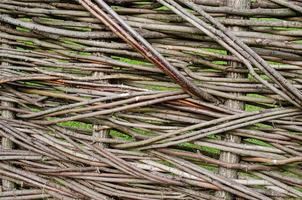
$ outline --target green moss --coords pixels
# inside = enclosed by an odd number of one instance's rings
[[[30,30],[26,28],[20,27],[16,27],[16,31],[17,30],[21,32],[30,32]]]
[[[258,17],[260,18],[251,18],[251,20],[264,21],[283,21],[281,19],[275,18],[262,18]]]
[[[132,137],[128,135],[113,129],[112,128],[109,132],[109,134],[112,138],[116,138],[128,141],[133,140],[133,139]]]
[[[21,21],[26,22],[32,22],[32,19],[30,18],[17,18]]]
[[[178,88],[167,87],[155,85],[145,85],[143,88],[151,90],[162,91],[176,91],[180,89]]]
[[[245,139],[246,142],[253,144],[263,146],[270,147],[273,145],[270,145],[270,144],[260,140],[252,138]]]
[[[220,150],[219,150],[215,148],[204,146],[197,145],[192,143],[183,143],[179,144],[180,147],[184,147],[186,148],[199,150],[205,152],[207,152],[211,154],[220,154]]]
[[[86,47],[86,46],[79,44],[71,40],[65,39],[62,41],[67,44],[76,46],[77,47]],[[86,51],[86,53],[87,53],[87,52]]]
[[[210,135],[208,136],[207,137],[207,138],[212,139],[216,139],[220,140],[221,138],[221,136],[219,135]]]
[[[218,170],[218,168],[214,166],[206,165],[200,165],[201,167],[212,172],[217,172]]]
[[[30,41],[20,41],[27,45],[34,46],[34,42]]]
[[[86,123],[73,121],[68,121],[66,122],[62,122],[58,123],[58,125],[68,127],[74,127],[88,130],[92,130],[93,126],[94,125]]]
[[[265,98],[265,96],[253,93],[250,93],[245,96],[247,96],[261,98]]]
[[[116,56],[112,56],[112,58],[119,61],[124,62],[131,64],[145,65],[149,64],[147,65],[150,65],[150,63],[139,60],[136,60],[122,57]]]
[[[245,111],[251,112],[254,111],[259,111],[264,109],[261,107],[248,104],[246,104],[245,107]]]
[[[219,54],[223,55],[227,55],[227,51],[225,50],[218,49],[208,48],[202,48],[202,49],[207,51],[210,52]]]
[[[92,54],[88,52],[78,52],[79,55],[84,56],[91,56]]]
[[[214,61],[211,63],[221,65],[226,65],[227,63],[227,61]]]

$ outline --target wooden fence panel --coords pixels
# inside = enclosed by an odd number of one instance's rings
[[[11,199],[121,199],[128,200],[171,199],[251,199],[302,199],[302,109],[302,0],[105,0],[0,0],[0,137],[2,141],[0,148],[0,200]]]

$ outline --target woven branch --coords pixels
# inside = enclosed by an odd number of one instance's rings
[[[135,199],[139,200],[160,199],[259,199],[302,199],[302,193],[302,109],[302,1],[286,0],[191,0],[78,0],[74,1],[56,0],[1,0],[0,5],[0,137],[2,141],[0,148],[0,199]]]

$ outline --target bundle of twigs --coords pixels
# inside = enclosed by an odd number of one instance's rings
[[[0,136],[2,140],[0,147],[0,200],[9,199],[216,199],[302,199],[302,109],[302,0],[193,0],[93,0],[1,0],[0,5],[0,111]]]

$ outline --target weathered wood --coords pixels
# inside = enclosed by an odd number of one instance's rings
[[[14,189],[15,185],[14,183],[8,180],[4,179],[2,179],[2,190],[5,191],[9,191]],[[3,137],[1,141],[2,147],[2,148],[6,150],[9,149],[13,149],[14,145],[12,141],[10,139]],[[12,111],[8,110],[2,110],[1,116],[4,118],[8,119],[12,119],[14,118],[14,114]],[[1,104],[1,106],[5,107],[12,108],[14,107],[14,103],[13,103],[6,101],[2,101]],[[3,65],[8,65],[8,63],[4,62],[0,63]],[[7,47],[9,46],[4,44],[3,47]]]
[[[97,124],[96,123],[93,127],[93,137],[98,138],[108,138],[109,135],[108,131],[109,133],[108,129],[109,127]],[[105,76],[105,73],[101,72],[94,72],[93,75],[97,77]],[[103,148],[108,147],[108,144],[102,142],[98,142],[98,145]],[[108,81],[106,80],[102,80],[99,82],[103,83],[107,83],[108,85]],[[94,53],[95,56],[99,56],[102,54],[100,53]]]
[[[240,161],[240,156],[234,153],[222,151],[220,155],[220,161],[233,164],[241,162]],[[249,9],[250,7],[250,0],[227,0],[227,6],[231,7],[235,9]],[[234,179],[238,177],[237,170],[224,168],[225,167],[220,167],[219,170],[219,174],[227,178]],[[240,110],[244,110],[244,103],[237,100],[227,100],[225,104],[227,107],[236,109]],[[241,141],[241,137],[239,136],[233,135],[231,132],[226,134],[225,133],[225,137],[224,141],[229,142],[240,143]],[[225,191],[218,191],[217,193],[216,191],[216,196],[222,199],[226,199],[229,200],[233,199],[233,195]],[[227,72],[227,77],[229,78],[238,79],[243,78],[246,76],[243,74],[232,72],[228,73]],[[242,67],[242,64],[237,62],[229,62],[230,66],[235,67],[233,68],[238,68]],[[236,31],[241,31],[245,29],[241,27],[232,26],[234,27],[230,27],[231,30]],[[230,16],[228,17],[238,19],[238,17]],[[243,94],[238,93],[234,93],[234,95],[241,95]]]
[[[302,55],[301,34],[302,20],[300,10],[302,1],[288,0],[270,0],[243,1],[235,0],[81,0],[77,1],[55,0],[1,0],[0,7],[0,62],[0,135],[6,145],[0,144],[0,199],[115,199],[159,200],[204,199],[220,200],[225,199],[247,200],[302,199],[301,169],[302,153],[301,149],[302,103]],[[134,49],[139,48],[144,54],[152,52],[150,46],[175,69],[180,75],[218,100],[216,103],[188,94],[164,72]],[[7,188],[13,188],[8,184],[15,182],[15,189],[2,192],[2,179]],[[132,37],[133,49],[129,43]],[[150,58],[156,54],[144,55]],[[119,32],[114,34],[109,28]]]

